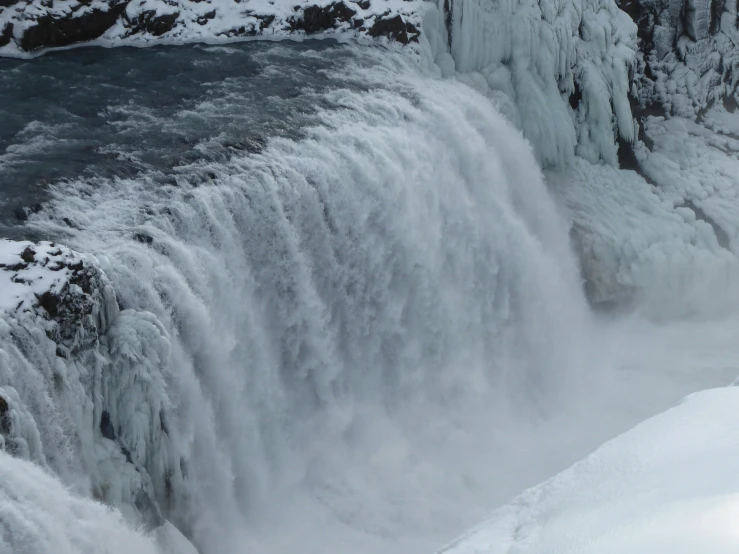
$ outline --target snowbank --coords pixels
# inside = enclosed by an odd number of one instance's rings
[[[656,552],[730,554],[739,550],[739,530],[736,524],[739,513],[739,433],[735,424],[739,416],[739,389],[733,387],[706,391],[689,396],[682,404],[647,421],[603,446],[584,460],[550,480],[523,493],[509,504],[495,511],[487,521],[440,552],[447,554],[547,553],[608,554],[612,553],[649,554]]]

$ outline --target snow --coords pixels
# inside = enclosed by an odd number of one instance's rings
[[[581,462],[544,483],[524,492],[509,504],[495,511],[488,520],[439,552],[446,554],[609,554],[613,553],[650,554],[654,552],[732,554],[739,549],[739,532],[736,523],[739,512],[739,434],[736,423],[739,413],[739,389],[732,387],[706,391],[689,396],[680,405],[649,420],[605,444]]]

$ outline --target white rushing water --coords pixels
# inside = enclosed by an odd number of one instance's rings
[[[700,386],[724,383],[734,368],[705,362],[705,352],[687,348],[672,355],[665,354],[697,332],[690,324],[664,329],[645,322],[606,323],[592,315],[584,298],[566,222],[550,197],[531,147],[486,98],[460,82],[443,80],[413,57],[371,50],[359,51],[342,71],[346,87],[320,94],[320,113],[300,139],[274,138],[259,152],[201,165],[213,178],[206,186],[179,176],[176,186],[163,187],[148,177],[76,180],[54,184],[51,203],[28,222],[33,231],[58,237],[77,250],[95,255],[114,287],[121,307],[95,356],[66,362],[64,378],[81,383],[106,366],[99,389],[71,388],[61,403],[39,359],[26,366],[6,353],[2,367],[22,393],[45,399],[28,408],[44,440],[42,461],[78,492],[116,501],[129,516],[135,499],[133,483],[148,479],[163,511],[203,553],[429,552],[480,518],[489,509],[583,455],[602,440]],[[93,545],[111,544],[107,552],[150,552],[154,543],[123,526],[120,517],[87,500],[73,498],[48,476],[0,453],[0,511],[0,527],[16,509],[32,511],[39,533],[15,533],[12,519],[1,534],[11,552],[53,552],[58,541],[68,540],[70,552],[92,552]],[[100,410],[106,410],[137,471],[100,431]],[[709,353],[731,347],[730,328],[719,322],[705,333],[714,338]],[[94,405],[87,416],[75,415],[75,405]],[[643,374],[646,363],[659,370]]]

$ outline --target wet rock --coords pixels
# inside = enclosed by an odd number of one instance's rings
[[[304,9],[302,19],[295,20],[295,29],[304,30],[306,34],[311,34],[326,31],[332,29],[341,23],[348,22],[356,15],[356,11],[350,8],[343,2],[339,2],[334,4],[322,7],[316,5],[310,6]]]
[[[0,396],[0,434],[6,436],[10,434],[11,428],[10,430],[11,424],[9,411],[9,405],[6,399],[2,396]]]
[[[216,14],[216,10],[211,10],[213,11],[208,12],[202,16],[197,19],[197,23],[200,25],[204,25],[210,20],[214,18]]]
[[[419,32],[417,28],[413,25],[404,21],[399,14],[393,17],[380,19],[376,21],[369,31],[370,36],[375,37],[385,36],[392,40],[405,44],[418,41]]]
[[[38,203],[31,206],[19,206],[14,209],[13,213],[16,219],[23,222],[28,221],[29,215],[37,213],[42,210],[42,204]]]
[[[5,45],[9,44],[13,36],[13,32],[14,26],[12,23],[6,23],[2,29],[0,33],[0,47],[7,46]],[[0,5],[2,5],[2,0],[0,0]]]
[[[111,4],[106,12],[97,8],[77,16],[74,11],[70,16],[59,17],[52,15],[46,15],[37,19],[34,25],[25,30],[20,41],[20,48],[26,51],[32,51],[40,48],[57,47],[93,40],[104,34],[116,21],[128,3]]]
[[[276,18],[274,15],[266,15],[268,16],[261,17],[260,20],[259,26],[260,30],[263,30],[268,27],[273,23]]]
[[[151,236],[144,233],[135,233],[133,236],[134,239],[139,242],[143,244],[151,245],[152,244],[154,239]]]
[[[179,11],[168,14],[157,15],[156,11],[152,10],[147,10],[128,20],[129,26],[129,34],[138,34],[147,33],[156,36],[160,36],[172,30],[180,14]]]
[[[21,254],[21,258],[24,262],[28,263],[32,263],[35,259],[35,250],[30,246],[23,250]]]
[[[102,436],[110,440],[115,441],[116,439],[116,434],[113,425],[112,425],[109,412],[103,411],[101,415],[101,419],[99,427],[101,432]]]
[[[60,314],[59,313],[59,307],[61,299],[60,296],[53,294],[49,290],[38,296],[38,302],[39,306],[43,308],[48,314],[52,318],[58,318]]]

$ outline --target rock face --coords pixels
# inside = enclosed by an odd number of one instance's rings
[[[421,0],[398,1],[394,0],[294,0],[276,5],[255,0],[227,0],[221,3],[210,0],[146,0],[139,2],[128,0],[113,0],[92,3],[88,0],[32,0],[28,1],[0,0],[0,55],[24,55],[35,51],[99,39],[105,42],[122,45],[147,43],[160,37],[180,42],[198,41],[207,38],[272,35],[306,34],[348,32],[386,38],[405,44],[419,40]]]
[[[30,51],[46,47],[57,47],[66,46],[74,43],[92,40],[100,37],[114,24],[126,6],[126,2],[110,5],[108,10],[92,9],[74,17],[60,18],[50,14],[36,19],[36,25],[27,28],[20,38],[20,47],[26,51]]]
[[[391,39],[406,44],[412,41],[417,41],[418,31],[415,26],[410,23],[404,21],[401,16],[397,15],[393,17],[383,18],[376,21],[374,25],[369,32],[370,36],[377,37],[382,36],[386,36]]]
[[[5,23],[0,34],[0,48],[9,44],[12,38],[13,34],[13,23]]]

